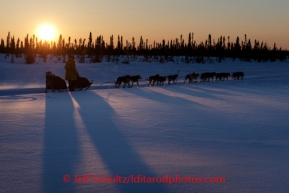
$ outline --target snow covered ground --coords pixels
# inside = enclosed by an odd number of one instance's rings
[[[64,64],[59,62],[55,63],[56,59],[52,58],[45,63],[37,58],[38,64],[26,65],[23,59],[17,59],[11,64],[11,57],[5,58],[0,53],[0,192],[135,192],[237,192],[241,193],[254,192],[287,192],[289,188],[289,115],[289,63],[248,63],[228,60],[222,63],[202,64],[169,63],[161,64],[156,62],[148,63],[137,60],[127,64],[112,62],[76,64],[81,76],[94,80],[94,83],[88,91],[44,93],[45,87],[45,72],[50,71],[59,76],[64,77]],[[244,71],[245,75],[244,80],[183,84],[184,76],[191,71],[201,73],[206,71],[227,72]],[[176,85],[170,85],[147,87],[145,79],[158,73],[163,76],[177,73],[180,68],[180,77]],[[118,77],[126,74],[142,76],[141,87],[115,89],[112,83]],[[191,183],[197,179],[205,180],[206,177],[225,177],[226,183]],[[131,179],[139,174],[154,179],[152,183],[137,183]],[[166,175],[175,180],[170,186],[167,182]],[[121,176],[119,183],[108,178],[117,176]],[[191,182],[186,182],[189,175]],[[177,177],[187,177],[181,180]]]

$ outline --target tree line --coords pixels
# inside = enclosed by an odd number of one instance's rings
[[[194,33],[189,33],[186,41],[181,34],[179,38],[172,39],[167,41],[163,39],[160,43],[155,41],[150,45],[147,38],[145,41],[141,35],[138,44],[133,36],[131,41],[126,40],[124,43],[123,37],[118,35],[116,41],[116,45],[114,45],[115,40],[113,35],[110,36],[109,42],[105,42],[102,34],[93,39],[91,31],[87,40],[82,38],[73,40],[69,36],[67,40],[60,35],[57,42],[53,41],[49,42],[40,40],[34,35],[31,37],[27,34],[23,41],[10,36],[10,32],[9,31],[6,40],[1,38],[0,49],[0,53],[6,54],[6,56],[12,55],[12,59],[24,56],[27,63],[34,63],[36,54],[46,60],[48,54],[59,56],[64,56],[68,54],[79,55],[79,62],[84,62],[84,57],[89,57],[92,62],[102,62],[103,56],[107,56],[108,59],[113,56],[127,55],[128,56],[136,56],[140,55],[144,56],[144,60],[148,61],[150,57],[158,58],[160,57],[159,61],[164,62],[169,60],[174,56],[185,56],[185,62],[189,62],[193,60],[198,63],[202,63],[211,58],[216,58],[220,62],[227,58],[238,59],[249,62],[252,61],[264,62],[269,61],[286,61],[289,54],[289,50],[278,48],[275,43],[272,48],[266,43],[255,40],[253,42],[244,35],[244,39],[242,41],[238,36],[234,42],[229,37],[221,36],[215,40],[212,37],[210,33],[207,39],[197,44],[194,38]]]

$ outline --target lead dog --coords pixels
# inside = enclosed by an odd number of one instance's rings
[[[235,80],[237,79],[238,81],[240,76],[242,80],[244,76],[244,72],[241,72],[239,71],[237,72],[232,73],[232,79]]]

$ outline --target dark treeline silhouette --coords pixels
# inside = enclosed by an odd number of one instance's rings
[[[109,62],[112,56],[113,57],[122,55],[134,57],[140,55],[144,56],[144,61],[151,61],[151,58],[156,59],[160,62],[164,62],[173,60],[173,56],[185,56],[184,62],[191,63],[189,62],[204,63],[215,58],[220,62],[228,58],[237,59],[248,62],[255,61],[261,62],[272,61],[285,61],[289,55],[289,51],[277,47],[275,43],[271,49],[266,43],[255,40],[253,42],[245,36],[242,42],[238,36],[235,41],[231,41],[230,37],[221,36],[215,40],[210,34],[209,34],[207,39],[197,44],[193,33],[189,33],[188,38],[186,42],[182,35],[178,38],[173,39],[168,41],[164,40],[160,42],[153,42],[153,44],[148,44],[148,39],[144,40],[141,35],[138,45],[133,37],[131,41],[124,41],[122,36],[117,35],[116,45],[114,45],[115,40],[113,35],[110,36],[109,43],[106,43],[101,35],[93,39],[92,33],[89,34],[88,40],[82,38],[71,40],[71,36],[66,40],[60,35],[57,42],[53,41],[49,42],[40,40],[34,35],[30,38],[28,33],[23,42],[19,38],[15,39],[13,35],[11,38],[9,31],[6,41],[1,38],[0,49],[0,53],[6,54],[6,56],[12,55],[11,60],[13,63],[14,57],[18,58],[24,56],[27,63],[35,63],[36,53],[46,61],[48,54],[58,56],[58,58],[65,58],[65,54],[73,54],[78,56],[80,64],[85,61],[85,57],[89,57],[91,62],[102,62],[104,55]]]

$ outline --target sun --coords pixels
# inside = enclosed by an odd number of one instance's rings
[[[50,41],[54,39],[56,34],[56,30],[55,29],[52,25],[46,24],[41,26],[40,26],[38,30],[38,34],[39,38],[46,41]]]

